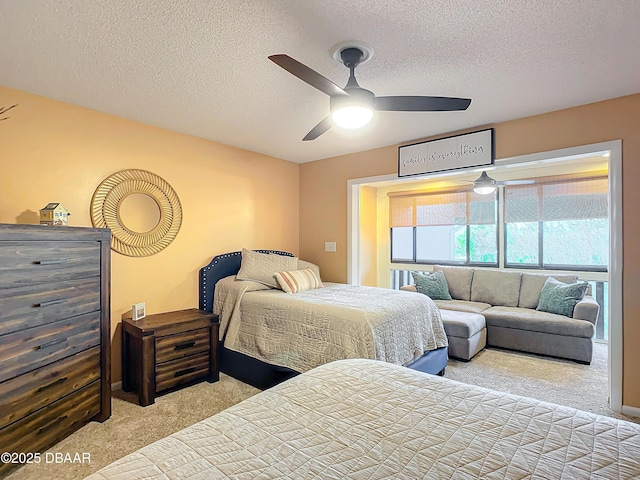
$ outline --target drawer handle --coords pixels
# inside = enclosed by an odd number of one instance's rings
[[[40,428],[37,432],[38,436],[39,435],[45,432],[63,421],[67,418],[67,415],[63,415],[48,425]]]
[[[51,265],[62,264],[67,262],[67,259],[61,258],[63,259],[48,259],[44,260],[36,261],[33,263],[40,265]]]
[[[190,373],[194,372],[196,369],[196,367],[191,367],[186,369],[185,369],[175,372],[174,377],[174,378],[177,377],[183,376]]]
[[[42,344],[36,347],[35,350],[40,350],[52,347],[53,346],[66,342],[68,340],[65,338],[61,339],[54,340],[50,342]]]
[[[47,385],[40,387],[37,391],[38,393],[46,390],[57,385],[59,385],[63,383],[67,380],[67,377],[62,377],[57,380]]]
[[[189,341],[191,342],[186,342],[179,344],[177,344],[174,348],[175,352],[176,351],[187,349],[192,347],[195,346],[196,342],[194,341]]]
[[[40,304],[35,304],[35,307],[39,308],[46,307],[58,304],[64,303],[67,299],[55,299],[57,300],[52,300],[44,302],[38,303]]]

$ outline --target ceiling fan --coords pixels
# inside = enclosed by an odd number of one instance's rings
[[[471,99],[449,97],[425,96],[387,96],[377,97],[370,91],[360,87],[356,80],[354,71],[357,66],[370,58],[373,52],[370,48],[361,46],[346,46],[335,51],[334,58],[339,58],[350,71],[350,75],[346,85],[343,89],[330,80],[300,62],[285,54],[272,55],[267,58],[298,78],[330,96],[330,115],[326,117],[319,123],[304,137],[303,141],[314,140],[327,131],[334,123],[344,128],[358,128],[364,126],[371,120],[374,110],[383,111],[408,111],[417,112],[440,111],[453,111],[466,110],[471,102]]]
[[[532,184],[536,182],[533,180],[509,180],[499,181],[487,175],[486,171],[483,171],[480,176],[480,177],[473,181],[473,189],[475,193],[482,194],[487,194],[491,193],[496,190],[497,187],[507,185],[519,185]]]

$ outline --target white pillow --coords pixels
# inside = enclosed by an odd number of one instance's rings
[[[304,260],[298,259],[297,265],[297,269],[299,270],[305,268],[310,268],[315,271],[316,275],[321,279],[320,271],[320,267],[317,265],[313,263]]]
[[[236,277],[239,280],[252,280],[277,289],[278,285],[273,275],[279,271],[293,270],[297,268],[297,258],[275,254],[266,254],[253,251],[243,248],[242,253],[241,267]]]

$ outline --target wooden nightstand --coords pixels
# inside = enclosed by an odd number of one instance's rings
[[[140,406],[146,406],[154,403],[155,394],[182,385],[205,379],[211,382],[219,381],[218,356],[218,335],[219,329],[218,316],[198,309],[184,310],[150,315],[140,320],[123,319],[122,368],[122,391],[137,391]]]

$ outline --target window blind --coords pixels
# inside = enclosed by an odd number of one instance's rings
[[[511,186],[505,186],[505,223],[526,222],[559,221],[589,219],[608,219],[608,180],[606,176],[586,177],[557,176],[536,179],[536,183],[531,185]]]
[[[434,226],[441,225],[496,224],[497,210],[496,194],[484,195],[477,194],[471,190],[456,191],[402,194],[390,196],[389,200],[390,222],[390,227]]]

